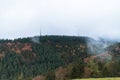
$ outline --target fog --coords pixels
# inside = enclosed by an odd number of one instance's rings
[[[11,38],[25,37],[36,36],[40,34],[40,29],[43,36],[44,35],[58,35],[81,36],[86,36],[95,38],[102,37],[110,39],[115,39],[119,40],[120,39],[119,34],[120,36],[120,14],[120,1],[118,0],[0,0],[0,38],[8,38],[13,39]]]

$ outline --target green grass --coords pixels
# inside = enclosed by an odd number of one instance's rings
[[[82,79],[72,79],[75,80],[120,80],[120,76],[119,78],[94,78]]]

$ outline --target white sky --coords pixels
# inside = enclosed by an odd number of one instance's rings
[[[98,37],[119,38],[120,34],[120,0],[0,0],[0,38],[12,38],[25,37],[39,35],[40,29],[42,30],[42,34],[47,35],[77,35],[79,32],[79,35],[83,36]]]

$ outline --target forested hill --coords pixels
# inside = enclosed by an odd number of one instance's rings
[[[60,36],[40,36],[42,37],[36,36],[38,37],[21,38],[13,40],[0,40],[0,80],[31,80],[35,78],[37,76],[40,78],[49,78],[46,76],[50,73],[48,72],[52,73],[56,71],[55,70],[61,67],[64,67],[73,63],[80,60],[82,63],[83,59],[83,58],[87,57],[87,54],[86,47],[87,49],[86,40],[90,38],[86,37],[82,37]],[[55,74],[54,76],[52,78],[54,78]],[[49,80],[50,80],[50,78],[48,79]],[[58,72],[59,74],[59,71]],[[43,76],[40,76],[41,75]]]
[[[37,36],[35,37],[21,38],[13,40],[5,40],[1,39],[0,42],[0,80],[64,80],[80,78],[100,77],[120,77],[120,43],[114,43],[110,41],[107,42],[103,40],[101,41],[97,41],[91,38],[87,37],[64,36]]]

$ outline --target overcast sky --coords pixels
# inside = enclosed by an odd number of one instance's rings
[[[80,36],[99,37],[118,38],[120,38],[120,0],[0,0],[0,38],[14,38],[23,37],[34,36],[39,35],[41,29],[42,34],[45,35],[78,35],[78,32]]]

